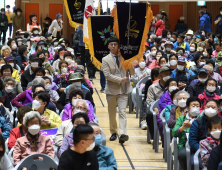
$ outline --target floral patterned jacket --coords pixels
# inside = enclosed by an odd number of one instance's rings
[[[69,148],[73,146],[74,146],[73,135],[73,133],[68,133],[70,134],[67,134],[64,138],[61,146],[58,153],[58,157],[60,157],[64,151],[65,151]]]
[[[208,137],[205,139],[200,141],[199,145],[201,158],[203,167],[207,166],[205,167],[207,167],[208,161],[209,161],[210,153],[213,149],[214,148],[217,146],[219,141],[217,141],[211,138],[212,137]]]

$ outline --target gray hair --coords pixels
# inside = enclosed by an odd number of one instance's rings
[[[33,119],[36,118],[38,118],[39,119],[40,127],[42,123],[41,117],[39,112],[35,111],[29,111],[31,112],[27,112],[23,118],[23,126],[24,124],[27,128],[28,124],[28,122]]]
[[[16,83],[14,78],[10,77],[6,77],[5,79],[4,77],[3,86],[5,87],[7,82],[9,81],[13,81],[14,87],[16,86]]]
[[[179,93],[180,94],[185,93],[188,99],[190,96],[190,94],[185,91],[180,91],[176,93],[176,100],[178,100]]]
[[[35,78],[32,82],[32,86],[41,85],[45,85],[45,80],[42,78]]]
[[[69,99],[69,96],[70,92],[76,89],[77,90],[81,90],[81,82],[74,82],[74,83],[70,85],[66,92],[66,99]]]
[[[82,65],[77,65],[77,68],[83,69],[84,71],[84,66]]]
[[[96,126],[100,127],[97,123],[91,122],[89,122],[88,125],[92,126]]]
[[[204,65],[203,68],[206,68],[207,70],[209,69],[210,73],[212,73],[213,72],[213,67],[209,65]],[[208,69],[207,68],[208,68]]]
[[[198,46],[203,45],[204,49],[206,47],[206,43],[203,41],[201,42],[200,43],[199,41]]]
[[[89,105],[86,101],[87,100],[81,99],[78,99],[74,100],[74,108],[78,102],[83,101],[85,104],[88,111]]]
[[[6,45],[2,47],[1,50],[1,56],[3,54],[4,50],[9,50],[10,54],[11,52],[11,48],[7,45]]]
[[[156,17],[157,18],[161,19],[162,17],[162,15],[161,14],[157,14]]]

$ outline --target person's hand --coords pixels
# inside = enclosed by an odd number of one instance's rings
[[[0,133],[2,136],[2,129],[0,127]]]
[[[171,49],[170,53],[176,54],[176,51],[172,50]]]
[[[42,123],[45,124],[50,125],[52,123],[48,120],[50,119],[46,116],[41,116],[42,120]]]
[[[219,16],[218,21],[221,21],[221,18]]]
[[[129,77],[125,77],[121,79],[123,80],[120,82],[128,82],[129,81]]]
[[[182,83],[178,83],[178,86],[180,90],[184,89],[186,86],[186,84]]]
[[[154,110],[157,116],[159,113],[159,112],[158,108],[154,108]]]
[[[63,73],[58,77],[64,79],[65,79],[66,74],[64,73]]]
[[[189,120],[185,120],[182,127],[184,128],[182,129],[186,129],[190,127],[191,126],[191,122],[190,124]]]
[[[147,74],[145,72],[141,77],[141,79],[147,76]]]

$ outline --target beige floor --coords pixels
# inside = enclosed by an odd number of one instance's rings
[[[136,170],[143,169],[149,170],[166,169],[167,165],[163,159],[163,150],[161,146],[159,148],[159,153],[155,153],[153,149],[151,144],[147,144],[146,139],[146,130],[141,130],[139,127],[138,121],[135,114],[129,114],[128,109],[127,110],[127,132],[129,136],[129,141],[124,143],[124,146],[131,160],[133,165]],[[100,88],[99,72],[97,72],[96,77],[97,79],[93,80],[94,93],[93,96],[96,107],[96,113],[99,119],[99,124],[105,133],[107,138],[107,146],[113,149],[115,157],[117,161],[118,169],[124,169],[131,170],[132,168],[128,160],[123,148],[119,143],[118,140],[114,141],[109,141],[110,134],[109,127],[109,122],[107,106],[106,98],[105,94],[100,92],[101,86]],[[99,98],[99,95],[104,105],[104,108]],[[97,95],[96,89],[99,93]]]

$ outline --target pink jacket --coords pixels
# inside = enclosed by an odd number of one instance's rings
[[[39,137],[39,139],[38,150],[30,150],[30,143],[26,136],[25,136],[18,138],[15,144],[13,154],[14,165],[18,164],[20,161],[26,157],[31,154],[37,153],[41,153],[46,154],[51,157],[54,158],[55,152],[53,148],[52,142],[48,136],[45,136],[40,134]]]
[[[215,50],[212,52],[212,57],[218,58],[217,57],[217,56],[219,52]]]
[[[160,68],[162,67],[158,65],[160,64],[156,61],[158,60],[153,60],[151,64],[150,64],[148,68],[152,70],[152,69],[156,68]]]
[[[152,25],[155,27],[156,27],[156,34],[157,36],[161,36],[162,35],[162,31],[165,29],[165,25],[163,21],[162,20],[158,20],[157,22]]]
[[[49,56],[48,60],[53,60],[53,57],[49,51],[47,52],[49,52]],[[33,54],[37,54],[35,51]]]

